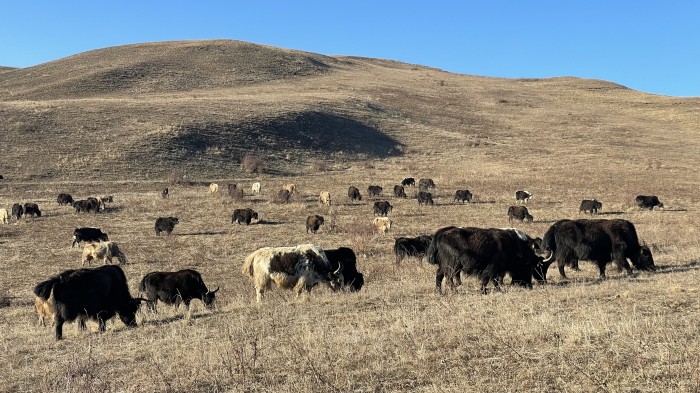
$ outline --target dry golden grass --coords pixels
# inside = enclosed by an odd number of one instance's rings
[[[334,57],[330,71],[232,85],[228,88],[126,95],[89,93],[79,100],[54,94],[53,100],[14,100],[5,95],[0,103],[1,135],[6,155],[0,167],[7,180],[0,184],[0,207],[32,201],[40,205],[44,216],[0,226],[0,345],[0,391],[84,392],[290,391],[669,392],[700,392],[700,229],[698,101],[646,95],[603,82],[565,78],[535,81],[469,77],[388,61]],[[549,283],[530,290],[511,288],[482,297],[476,280],[468,279],[456,294],[434,295],[435,266],[411,258],[394,265],[393,237],[431,233],[445,225],[509,227],[506,212],[516,189],[527,189],[535,195],[528,205],[535,222],[514,225],[540,237],[555,219],[578,217],[579,200],[594,197],[603,202],[602,217],[629,219],[652,249],[659,272],[626,277],[611,268],[606,282],[598,282],[595,266],[583,261],[581,272],[569,272],[572,283],[564,286],[552,269]],[[86,333],[67,323],[62,341],[56,343],[52,329],[40,327],[33,309],[32,286],[49,276],[80,265],[80,249],[70,249],[72,230],[79,226],[100,226],[125,252],[131,264],[123,266],[134,296],[139,280],[149,271],[196,268],[210,288],[220,286],[217,310],[207,311],[199,301],[189,324],[182,320],[186,310],[159,305],[159,313],[140,312],[136,330],[112,320],[102,335],[93,322]],[[247,115],[262,119],[291,118],[301,112],[341,114],[396,140],[404,154],[386,155],[333,150],[321,144],[309,149],[286,143],[282,132],[258,133],[267,150],[253,152],[266,160],[267,172],[256,176],[239,174],[241,156],[232,156],[233,147],[211,148],[191,157],[162,141],[183,130],[179,123],[253,124]],[[367,284],[359,293],[333,293],[321,286],[299,300],[287,291],[273,291],[257,306],[252,281],[239,273],[244,257],[258,247],[292,245],[311,241],[325,248],[353,247]],[[394,207],[390,217],[394,225],[386,236],[371,234],[372,199],[352,203],[346,198],[347,186],[356,185],[364,195],[369,184],[380,184]],[[391,187],[407,176],[434,178],[436,207],[419,207],[414,199],[398,200],[390,196]],[[54,202],[59,191],[79,197],[113,194],[116,200],[104,214],[78,215]],[[229,223],[232,210],[248,206],[260,213],[261,223],[245,227]],[[637,194],[657,194],[667,207],[666,211],[638,211],[632,202]],[[157,216],[177,216],[181,220],[171,237],[156,237],[152,226]],[[221,192],[210,196],[207,184],[237,183],[247,194],[240,202]],[[301,193],[288,204],[269,203],[283,183],[296,183]],[[305,218],[311,214],[321,214],[327,221],[317,235],[305,234]],[[452,204],[453,190],[467,188],[475,195],[476,204]],[[326,128],[312,121],[300,135],[313,142]],[[230,128],[208,127],[212,140],[228,141]],[[319,191],[330,191],[333,203],[329,208],[318,203]],[[31,145],[11,143],[29,134],[41,151]],[[250,196],[252,182],[262,182],[262,194]],[[302,116],[307,120],[337,120],[331,116]],[[0,75],[0,86],[9,86],[6,78],[17,70]],[[170,199],[159,197],[170,181]],[[356,140],[362,150],[373,140]],[[317,169],[318,158],[330,164]]]

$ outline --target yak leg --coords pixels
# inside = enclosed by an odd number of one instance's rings
[[[557,264],[558,262],[558,268],[560,275],[561,278],[564,279],[568,279],[565,274],[564,267],[566,263],[566,261],[559,261],[558,259]]]
[[[65,320],[57,313],[55,317],[55,336],[57,340],[63,339],[62,338],[62,330]]]
[[[82,317],[78,317],[78,326],[79,330],[84,331],[87,329],[86,322],[85,324],[85,319]]]
[[[445,275],[441,268],[439,268],[437,273],[436,276],[436,293],[441,295],[442,293],[442,288],[441,290],[443,280]]]
[[[487,288],[488,284],[491,280],[491,278],[489,277],[482,277],[481,280],[481,291],[482,295],[486,295],[488,293]]]
[[[629,264],[625,255],[625,245],[618,245],[613,247],[613,259],[618,265],[620,267],[625,269],[628,275],[632,275],[633,273],[631,266]]]
[[[106,321],[102,318],[98,316],[99,331],[101,332],[105,332],[106,330]]]
[[[264,289],[264,288],[256,286],[256,300],[257,302],[261,302],[262,300]]]
[[[597,264],[599,269],[599,277],[601,280],[605,280],[606,278],[605,272],[607,263],[604,261],[596,261]]]

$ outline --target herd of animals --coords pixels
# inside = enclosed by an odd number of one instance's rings
[[[511,277],[511,284],[532,287],[532,280],[545,283],[548,269],[556,260],[561,279],[566,279],[565,266],[578,270],[578,260],[591,260],[598,266],[601,280],[605,278],[606,265],[612,262],[629,274],[633,272],[628,259],[637,270],[655,271],[655,265],[649,248],[640,243],[634,225],[625,219],[563,219],[552,224],[542,238],[534,238],[517,228],[444,227],[432,234],[395,238],[394,249],[397,265],[406,257],[426,258],[428,262],[437,266],[436,291],[441,294],[443,281],[453,288],[461,283],[462,275],[480,278],[482,293],[486,294],[489,282],[500,289],[507,274]],[[85,242],[81,260],[84,268],[67,270],[37,284],[34,289],[36,311],[43,326],[47,317],[53,318],[56,339],[62,339],[62,327],[65,322],[78,321],[79,329],[85,329],[85,321],[90,319],[98,321],[100,331],[106,330],[106,321],[117,315],[127,327],[136,327],[136,313],[143,301],[153,311],[158,301],[172,305],[189,307],[192,300],[198,299],[208,308],[213,306],[218,288],[212,291],[207,288],[200,273],[190,268],[174,272],[150,272],[143,277],[138,288],[143,297],[131,297],[125,274],[119,266],[112,264],[114,257],[123,265],[128,261],[116,242],[110,241],[108,235],[95,226],[74,229],[72,248]],[[311,243],[287,247],[262,247],[245,258],[242,273],[253,279],[258,303],[273,285],[294,290],[298,295],[321,283],[335,290],[359,291],[364,283],[364,276],[356,270],[356,254],[351,248],[323,249]],[[112,196],[87,198],[75,201],[70,194],[60,193],[56,200],[59,205],[70,205],[79,213],[98,213],[114,200]],[[393,208],[389,201],[375,201],[373,225],[377,233],[385,234],[392,226],[388,217]],[[517,204],[508,208],[508,220],[533,221],[525,205],[532,197],[531,193],[520,190],[515,193]],[[432,179],[420,179],[415,197],[420,205],[434,205],[430,190],[436,187]],[[35,203],[12,205],[11,216],[18,221],[22,216],[41,217],[41,212]],[[233,210],[231,223],[251,225],[252,220],[259,220],[259,213],[248,208]],[[177,217],[159,217],[154,224],[155,235],[171,234],[179,222]],[[643,209],[664,208],[658,197],[639,195],[635,200],[638,207]],[[297,192],[295,184],[285,184],[276,194],[274,202],[285,203]],[[416,187],[415,178],[407,178],[393,188],[396,198],[407,198],[405,187]],[[581,201],[580,212],[593,214],[602,208],[602,203],[594,199]],[[312,215],[307,218],[306,231],[316,233],[325,221],[321,215]],[[473,194],[468,190],[456,190],[453,202],[472,202]],[[347,194],[350,201],[363,200],[358,188],[350,186]],[[226,188],[231,197],[241,196],[243,190],[233,183]],[[372,185],[366,191],[370,197],[380,197],[383,187]],[[331,205],[331,194],[325,191],[319,194],[319,204]],[[8,211],[0,207],[0,222],[8,223]],[[250,188],[253,194],[260,193],[261,184],[257,182]],[[102,261],[104,265],[94,268],[84,267],[94,261]],[[208,188],[211,193],[218,192],[219,186],[213,182]],[[160,195],[168,199],[171,190],[165,188]]]

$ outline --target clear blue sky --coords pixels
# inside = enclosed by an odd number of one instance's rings
[[[199,39],[233,39],[330,55],[351,55],[391,59],[435,67],[455,73],[515,78],[531,77],[573,76],[609,80],[640,91],[673,96],[700,96],[700,0],[667,1],[651,0],[525,1],[383,1],[379,0],[271,1],[48,1],[5,1],[0,8],[0,66],[26,67],[94,49],[141,42]]]

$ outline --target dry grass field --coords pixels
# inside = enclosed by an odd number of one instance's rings
[[[43,215],[0,226],[0,391],[83,392],[646,392],[700,392],[700,100],[648,95],[607,82],[569,78],[514,80],[452,74],[431,68],[376,59],[332,57],[230,41],[207,41],[132,45],[84,53],[26,69],[0,71],[0,175],[0,208],[31,201],[40,205]],[[548,283],[529,290],[514,287],[482,296],[475,278],[442,297],[435,294],[435,266],[410,257],[397,267],[393,253],[394,237],[430,233],[445,226],[510,227],[506,213],[516,189],[527,189],[535,195],[527,205],[535,222],[513,225],[539,237],[559,218],[577,218],[580,199],[596,198],[604,203],[600,218],[624,218],[634,223],[641,239],[651,247],[659,271],[628,277],[609,267],[607,280],[600,282],[594,264],[582,261],[580,272],[566,271],[571,281],[565,284],[551,268]],[[125,251],[130,263],[123,266],[134,297],[141,277],[154,270],[198,269],[210,288],[220,287],[215,310],[207,310],[198,302],[188,323],[184,310],[160,305],[157,313],[141,310],[134,330],[113,319],[101,335],[92,321],[84,333],[73,323],[64,325],[64,340],[55,341],[52,328],[39,326],[33,307],[33,285],[57,273],[80,266],[80,249],[70,247],[74,227],[99,226]],[[244,257],[259,247],[295,245],[310,242],[329,249],[347,245],[355,250],[366,284],[358,293],[334,293],[322,286],[297,299],[290,291],[273,290],[257,305],[251,279],[240,272]],[[351,203],[345,195],[350,184],[365,194],[369,184],[384,186],[383,197],[394,205],[392,230],[384,236],[371,233],[372,199]],[[392,186],[407,177],[435,179],[436,206],[419,207],[415,199],[398,200],[391,195]],[[103,214],[78,214],[54,201],[60,191],[78,197],[114,195],[114,201]],[[231,224],[231,211],[248,206],[259,212],[262,220],[247,227]],[[270,203],[276,191],[286,182],[296,182],[301,192],[290,204]],[[177,216],[180,222],[171,236],[155,236],[152,225],[158,216]],[[657,194],[667,209],[641,212],[634,204],[636,194]],[[265,161],[263,173],[242,173],[239,163],[247,152]],[[327,221],[317,235],[305,234],[304,222],[309,214],[321,214]],[[236,202],[221,192],[229,182],[245,186],[245,199]],[[455,189],[467,188],[476,196],[473,204],[452,203]],[[186,174],[186,180],[170,186],[170,199],[159,196],[173,173]],[[334,203],[328,208],[317,204],[319,191],[330,191]],[[207,184],[213,180],[221,186],[218,194],[209,195]],[[248,191],[255,180],[263,183],[260,196]]]

